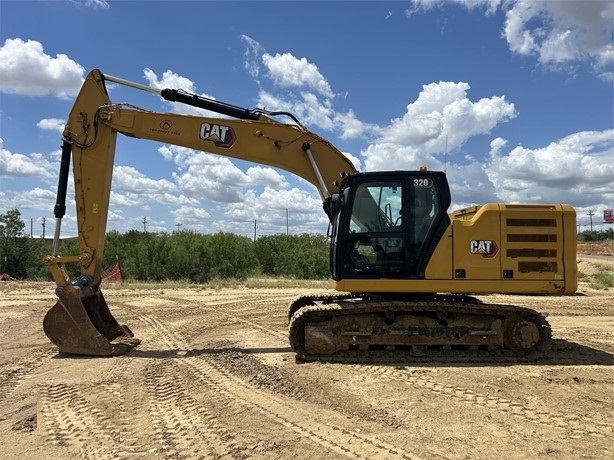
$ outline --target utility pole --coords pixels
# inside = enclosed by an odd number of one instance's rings
[[[45,239],[45,235],[46,219],[44,216],[42,219],[42,236],[43,242]]]
[[[288,208],[286,208],[286,234],[288,237],[289,233],[289,223],[288,212]]]
[[[590,211],[586,214],[589,216],[590,216],[590,230],[592,233],[593,229],[593,222],[592,218],[595,213],[595,211],[593,210],[588,210]]]
[[[143,224],[144,232],[146,232],[147,217],[143,217],[142,222]]]
[[[177,232],[179,232],[179,230],[182,224],[180,223],[176,223],[178,224],[175,224],[177,228]]]
[[[254,220],[254,233],[253,240],[256,241],[257,231],[257,220]]]

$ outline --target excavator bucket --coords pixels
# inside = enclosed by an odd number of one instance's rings
[[[85,355],[108,356],[122,355],[142,342],[135,338],[131,330],[125,325],[120,325],[112,315],[104,298],[100,291],[83,297],[77,287],[68,286],[63,289],[58,301],[47,313],[43,322],[43,328],[47,336],[59,349],[61,353]]]

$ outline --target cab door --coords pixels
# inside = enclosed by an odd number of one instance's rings
[[[432,175],[407,172],[398,173],[367,173],[353,177],[345,191],[336,223],[332,249],[331,271],[334,279],[353,278],[416,278],[423,277],[432,241],[443,215],[447,217],[438,182]]]

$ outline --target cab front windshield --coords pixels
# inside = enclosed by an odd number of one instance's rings
[[[391,181],[365,182],[357,187],[352,206],[346,252],[346,271],[353,274],[399,276],[413,273],[428,234],[439,211],[439,202],[433,181],[429,178],[414,178],[409,181]]]
[[[352,210],[350,226],[350,232],[354,233],[373,232],[386,230],[401,224],[402,195],[402,187],[400,183],[368,183],[360,185],[357,191]]]

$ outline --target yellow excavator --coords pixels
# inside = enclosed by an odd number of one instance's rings
[[[176,89],[155,89],[93,70],[86,78],[72,108],[64,133],[55,213],[56,228],[52,254],[44,258],[56,283],[57,302],[45,315],[43,327],[46,334],[62,353],[105,356],[123,354],[140,343],[131,330],[115,320],[100,290],[103,254],[117,134],[157,141],[280,168],[304,178],[317,188],[330,223],[330,285],[337,293],[298,297],[289,307],[289,340],[298,360],[366,362],[420,360],[476,360],[521,359],[537,354],[551,342],[551,329],[544,313],[514,305],[485,303],[474,295],[493,293],[565,295],[577,291],[576,243],[576,213],[568,204],[512,204],[492,203],[449,212],[451,197],[445,173],[421,168],[411,171],[358,172],[348,158],[326,140],[306,129],[292,113],[243,108]],[[209,110],[217,116],[206,117],[154,112],[130,104],[110,102],[106,81],[157,94],[166,100]],[[79,245],[78,255],[60,255],[58,245],[72,157]],[[70,278],[65,263],[80,263],[80,277]]]

